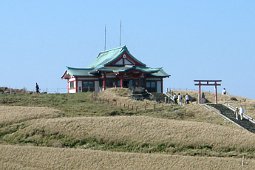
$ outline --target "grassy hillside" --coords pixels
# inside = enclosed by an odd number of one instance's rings
[[[219,124],[229,124],[225,122],[224,123],[223,119],[216,114],[210,111],[205,109],[198,105],[191,105],[183,107],[176,105],[156,104],[152,101],[136,101],[131,99],[128,95],[126,89],[111,89],[100,94],[95,100],[92,93],[66,94],[0,94],[0,105],[9,106],[18,106],[41,107],[45,107],[57,109],[59,110],[61,115],[65,117],[88,116],[106,116],[129,115],[141,115],[157,117],[162,118],[166,118],[184,120],[191,120],[200,121]],[[139,109],[135,110],[136,106]],[[125,107],[122,105],[125,104]],[[133,109],[130,107],[133,106]],[[128,108],[126,107],[131,106]]]
[[[239,107],[242,105],[246,111],[246,113],[255,119],[255,100],[243,97],[238,96],[226,95],[218,94],[218,103],[225,104],[229,104],[234,107]],[[183,95],[184,95],[187,93],[193,97],[193,98],[197,98],[197,91],[192,91],[186,90],[188,91],[175,91],[173,92],[177,94],[180,93]],[[206,99],[210,102],[213,103],[215,102],[215,94],[213,93],[208,92],[204,92],[205,94]]]
[[[15,106],[11,107],[5,106],[0,106],[0,127],[5,125],[12,124],[20,122],[23,122],[27,120],[43,118],[50,118],[57,117],[60,115],[58,110],[50,108],[40,107],[36,107],[30,108],[32,107]]]
[[[66,166],[75,168],[91,166],[93,168],[98,165],[99,159],[102,161],[102,166],[111,169],[110,165],[118,167],[124,167],[132,169],[141,165],[143,170],[152,167],[157,170],[161,164],[164,168],[171,167],[181,168],[182,166],[172,162],[177,162],[182,161],[183,169],[189,169],[189,166],[194,169],[207,169],[211,167],[218,168],[227,167],[236,169],[240,169],[240,163],[231,163],[244,157],[250,159],[246,161],[245,167],[249,169],[250,165],[254,165],[255,152],[255,135],[234,125],[227,121],[217,114],[197,104],[193,104],[182,106],[161,103],[159,104],[152,101],[134,101],[129,96],[129,92],[125,89],[110,89],[96,96],[92,93],[68,94],[0,94],[0,143],[1,153],[12,153],[13,157],[10,155],[0,157],[0,164],[4,169],[9,166],[9,169],[21,167],[25,169],[29,168],[34,169],[42,168],[46,163],[23,155],[40,155],[46,159],[53,156],[54,158],[46,167],[51,168],[55,166],[61,169]],[[244,100],[240,98],[233,104],[239,104],[239,99],[250,111],[254,111],[254,104],[252,100]],[[85,155],[92,155],[89,163],[83,163]],[[74,163],[65,163],[64,160],[71,156]],[[111,164],[114,159],[119,160],[120,164]],[[152,166],[148,162],[159,162]],[[198,161],[198,164],[192,164],[192,161]],[[108,162],[108,157],[115,158]],[[225,100],[220,102],[230,102],[231,100]],[[104,152],[89,150],[103,150]],[[14,157],[16,161],[9,161]],[[210,156],[204,158],[197,156]],[[12,150],[17,150],[14,155]],[[138,159],[131,159],[132,156]],[[189,154],[189,158],[184,156]],[[58,161],[58,165],[53,163]],[[45,145],[50,148],[44,148]]]
[[[26,146],[20,146],[0,145],[1,154],[0,155],[0,169],[112,169],[144,169],[148,170],[163,169],[183,170],[190,169],[188,170],[223,169],[227,169],[231,170],[238,169],[254,169],[255,165],[255,160],[251,159],[245,159],[242,167],[242,159],[238,158],[227,158],[182,156],[177,155],[155,154],[124,153],[103,151],[99,151],[80,149],[53,148]]]
[[[3,141],[15,144],[25,144],[41,146],[66,147],[74,147],[100,149],[117,151],[146,152],[156,152],[175,153],[187,155],[227,156],[233,156],[244,155],[250,157],[255,157],[255,135],[241,129],[233,129],[228,127],[199,122],[170,120],[138,116],[120,116],[116,117],[94,117],[72,118],[67,118],[43,119],[31,121],[25,127],[3,137]]]
[[[113,113],[121,114],[125,114],[129,115],[134,114],[130,111],[125,109],[125,110],[118,107],[113,107],[107,103],[102,103],[98,104],[98,103],[93,101],[92,94],[93,93],[82,93],[78,94],[0,94],[0,105],[14,106],[18,106],[41,107],[47,107],[54,108],[60,110],[63,116],[102,116]]]

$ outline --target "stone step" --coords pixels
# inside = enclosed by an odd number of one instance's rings
[[[249,131],[253,133],[255,133],[255,124],[246,119],[240,120],[241,119],[237,120],[236,121],[236,116],[233,110],[230,109],[224,105],[220,104],[207,104],[207,105],[212,107],[218,110],[221,114],[229,119],[233,122],[244,128]]]

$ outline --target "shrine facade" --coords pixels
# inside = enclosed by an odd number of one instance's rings
[[[150,92],[163,93],[163,79],[171,76],[165,72],[162,68],[155,68],[147,67],[144,63],[140,61],[131,54],[128,50],[126,46],[121,47],[105,51],[99,53],[94,63],[92,63],[89,67],[85,68],[80,68],[68,67],[61,78],[67,80],[67,89],[68,93],[74,93],[91,91],[95,91],[97,92],[105,90],[107,88],[111,88],[115,87],[126,88],[144,87]]]

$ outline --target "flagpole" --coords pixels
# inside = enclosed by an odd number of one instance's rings
[[[106,42],[107,44],[106,39],[107,39],[106,34],[106,24],[105,26],[105,40],[104,51],[106,51]]]
[[[121,42],[122,38],[121,40],[122,36],[121,38],[122,34],[122,23],[120,19],[120,47],[122,43]]]

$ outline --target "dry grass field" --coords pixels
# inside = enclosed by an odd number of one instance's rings
[[[111,104],[116,102],[120,104],[133,105],[138,107],[139,108],[138,113],[135,114],[138,115],[142,115],[155,117],[162,118],[174,119],[185,120],[197,121],[201,122],[205,122],[223,125],[230,126],[232,125],[228,122],[224,121],[217,113],[210,111],[212,110],[207,110],[202,106],[192,103],[194,104],[185,105],[182,107],[176,105],[162,103],[157,105],[155,101],[144,100],[146,101],[142,101],[132,100],[129,96],[131,95],[130,94],[127,89],[126,89],[112,88],[114,89],[109,89],[100,94],[99,93],[99,98],[109,100]],[[155,111],[153,108],[155,104],[157,109]],[[192,96],[196,95],[193,91]],[[145,110],[145,105],[148,110]]]
[[[42,118],[42,117],[47,118],[57,117],[59,112],[58,110],[50,108],[40,107],[29,107],[15,106],[9,107],[11,106],[0,106],[0,126],[6,124],[21,122],[27,120]]]
[[[163,169],[183,170],[187,169],[192,170],[219,169],[233,170],[237,169],[252,170],[255,166],[255,159],[244,159],[243,166],[242,165],[242,159],[240,158],[205,157],[181,156],[177,155],[155,154],[124,153],[118,152],[98,151],[83,149],[50,148],[44,147],[22,146],[0,145],[1,154],[0,155],[0,169],[29,169],[33,170],[54,169],[103,169],[133,169],[144,169],[148,170]]]
[[[246,111],[246,115],[247,114],[255,119],[255,101],[254,99],[250,99],[243,97],[230,95],[226,95],[218,94],[218,103],[225,104],[229,104],[234,107],[238,107],[243,106]],[[192,91],[186,90],[188,91],[173,91],[176,93],[180,93],[183,95],[185,95],[187,93],[192,96],[192,97],[197,98],[197,91]],[[215,102],[215,97],[214,93],[206,92],[204,92],[207,100],[213,103]]]
[[[237,156],[241,154],[251,157],[255,157],[255,135],[245,130],[241,129],[206,123],[200,122],[184,121],[164,119],[154,118],[142,116],[117,116],[115,117],[89,117],[67,118],[42,119],[30,121],[29,125],[19,130],[4,137],[4,141],[11,141],[15,143],[28,143],[36,145],[54,146],[61,147],[65,146],[74,147],[104,149],[127,151],[130,149],[131,151],[144,152],[156,152],[177,153],[187,155],[229,156]],[[57,144],[56,141],[57,139],[60,139]],[[111,147],[112,144],[116,147]]]
[[[230,123],[214,112],[194,103],[189,105],[181,106],[169,104],[157,104],[157,109],[153,108],[156,103],[152,101],[136,101],[129,99],[127,90],[111,89],[102,93],[97,97],[110,101],[104,102],[93,100],[91,93],[76,94],[22,95],[0,95],[0,169],[255,169],[255,135]],[[243,104],[248,113],[253,113],[255,109],[255,101],[238,97],[236,101],[230,100],[230,96],[221,96],[220,102],[235,105]],[[137,112],[116,104],[116,102],[140,106]],[[213,94],[206,94],[209,99],[213,98]],[[243,155],[245,159],[242,163]],[[143,109],[146,105],[147,110]]]

